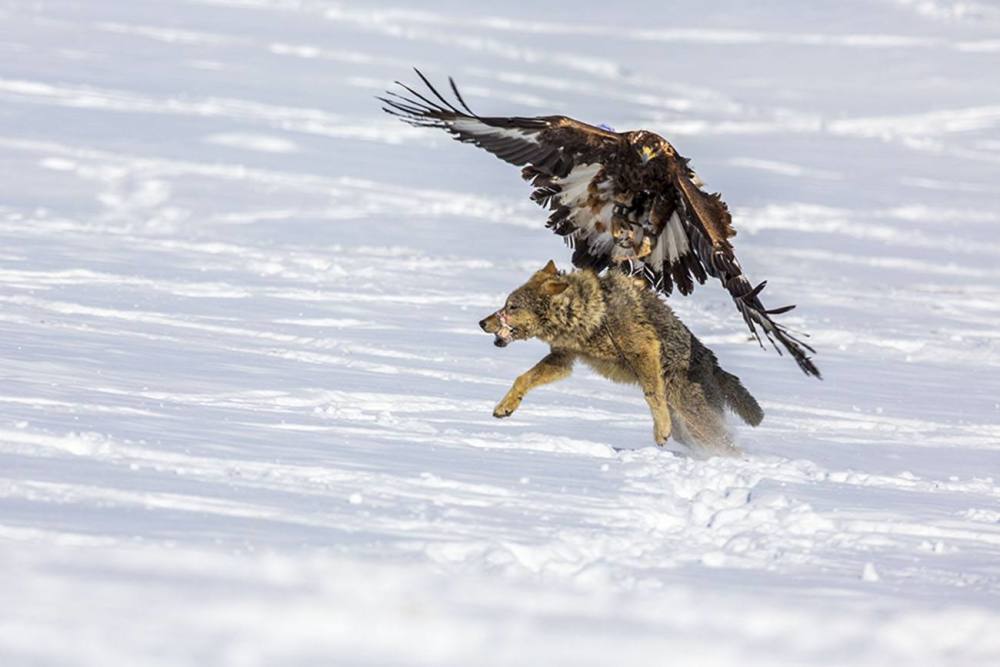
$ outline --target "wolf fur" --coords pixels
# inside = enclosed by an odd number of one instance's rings
[[[764,416],[761,407],[737,377],[721,369],[715,355],[694,336],[665,303],[639,281],[613,269],[600,276],[589,270],[561,273],[552,261],[507,297],[505,306],[479,323],[484,330],[495,335],[495,344],[502,347],[514,340],[537,338],[550,345],[550,352],[532,368],[518,377],[492,414],[500,419],[512,415],[530,389],[568,377],[577,358],[611,381],[640,385],[652,416],[654,441],[663,446],[671,435],[685,445],[697,445],[713,453],[733,453],[738,452],[724,421],[724,408],[728,408],[753,427],[759,424]]]

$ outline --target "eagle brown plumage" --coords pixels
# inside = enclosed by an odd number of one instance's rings
[[[808,354],[816,351],[771,318],[795,306],[767,310],[758,298],[767,282],[753,286],[742,271],[730,240],[736,233],[728,207],[718,194],[705,193],[696,174],[668,141],[649,131],[616,132],[562,116],[524,117],[481,117],[470,110],[452,79],[448,78],[455,101],[443,97],[419,70],[414,70],[428,89],[425,94],[397,81],[405,93],[388,92],[383,109],[412,125],[443,128],[460,141],[477,145],[509,163],[522,167],[522,177],[536,187],[530,198],[551,210],[547,226],[564,238],[573,251],[572,264],[600,271],[612,265],[643,276],[654,289],[669,295],[675,286],[684,295],[692,293],[695,281],[703,284],[709,275],[719,279],[730,294],[749,329],[763,347],[762,332],[780,354],[786,349],[806,375],[821,376]]]

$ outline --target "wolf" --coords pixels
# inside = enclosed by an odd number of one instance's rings
[[[739,452],[724,421],[724,408],[728,408],[748,424],[756,427],[763,419],[763,409],[737,377],[720,368],[715,354],[700,342],[675,315],[668,305],[635,278],[613,268],[600,275],[588,269],[561,273],[552,260],[508,296],[504,306],[478,323],[485,332],[494,334],[497,347],[504,347],[512,341],[537,338],[549,344],[550,352],[528,371],[519,376],[493,411],[494,418],[506,418],[515,412],[526,394],[534,388],[569,377],[575,361],[580,359],[599,374],[615,382],[640,385],[653,420],[653,439],[662,447],[671,436],[688,447],[700,447],[708,454],[735,454]]]

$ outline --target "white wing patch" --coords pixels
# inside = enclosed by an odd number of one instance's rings
[[[589,187],[592,180],[602,168],[600,163],[577,165],[566,177],[552,179],[562,190],[558,196],[560,204],[571,207],[584,206],[589,195]]]
[[[609,232],[613,205],[609,203],[603,206],[596,214],[589,209],[582,209],[575,212],[572,219],[576,229],[574,236],[578,239],[586,240],[593,250],[596,243],[603,247],[605,243],[610,244],[614,240]],[[597,231],[597,223],[603,223],[604,232]]]
[[[601,255],[611,252],[615,242],[610,231],[614,205],[609,196],[605,197],[603,205],[596,212],[589,206],[590,188],[593,181],[604,167],[599,163],[577,165],[566,177],[552,179],[562,190],[557,197],[559,204],[573,209],[571,219],[576,229],[573,235],[576,243],[581,242],[586,243],[592,254]],[[598,191],[602,194],[608,193],[613,185],[608,179],[596,185]],[[598,229],[597,224],[601,223],[603,231]]]
[[[667,241],[667,251],[671,264],[675,263],[683,255],[687,254],[689,250],[688,240],[679,217],[675,211],[671,216],[661,235],[661,241]]]
[[[539,144],[538,131],[527,131],[514,128],[503,128],[491,126],[472,118],[455,118],[457,119],[444,121],[457,131],[477,136],[488,136],[515,139],[521,141],[526,141],[533,144]]]
[[[587,238],[588,247],[591,253],[595,255],[603,255],[610,252],[615,248],[613,236],[608,231],[603,233],[594,234]]]
[[[646,266],[651,271],[667,271],[692,252],[684,223],[681,217],[683,208],[673,211],[660,233],[649,255],[640,259],[635,255],[636,249],[619,245],[612,234],[612,219],[615,206],[611,194],[613,183],[606,179],[598,183],[594,182],[604,167],[600,162],[576,165],[566,177],[552,179],[561,191],[554,197],[558,204],[571,209],[570,219],[575,227],[571,244],[585,243],[591,253],[596,256],[610,256],[612,261],[627,259],[640,260],[639,267]],[[595,187],[602,204],[595,210],[591,196]],[[643,222],[643,227],[650,223],[648,217]]]
[[[668,243],[666,239],[667,232],[666,227],[662,231],[650,255],[643,261],[655,270],[659,270],[663,264],[667,251],[667,247]]]

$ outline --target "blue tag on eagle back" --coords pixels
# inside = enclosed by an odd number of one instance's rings
[[[598,125],[599,128],[609,132],[617,132],[614,128],[609,125],[605,123],[602,123]]]

